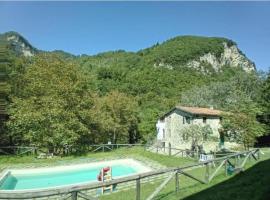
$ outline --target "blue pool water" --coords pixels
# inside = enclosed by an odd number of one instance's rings
[[[61,171],[55,172],[51,172],[35,174],[15,175],[12,174],[8,175],[0,186],[0,190],[9,190],[30,189],[45,188],[50,187],[66,185],[79,183],[93,181],[97,181],[97,175],[99,174],[101,167],[94,168],[90,168],[76,169],[60,172]],[[113,178],[120,176],[124,176],[133,174],[138,171],[130,166],[120,165],[113,165],[112,168],[112,174]]]

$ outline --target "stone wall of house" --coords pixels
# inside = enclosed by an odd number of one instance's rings
[[[189,125],[184,119],[186,116],[192,118],[192,115],[188,113],[183,112],[179,110],[174,110],[169,115],[165,117],[165,137],[164,139],[165,143],[165,147],[169,147],[170,142],[171,146],[176,148],[183,149],[190,149],[191,147],[191,141],[184,141],[182,136],[179,134],[183,128],[190,126],[192,124],[199,124],[203,125],[203,117],[197,117],[191,120]],[[206,119],[206,123],[204,124],[209,124],[213,131],[213,136],[217,136],[217,141],[212,141],[205,142],[204,146],[203,144],[205,150],[208,151],[212,150],[213,151],[218,149],[219,141],[218,143],[219,134],[218,129],[220,126],[220,118],[218,117],[207,117]]]
[[[208,116],[206,120],[205,126],[206,125],[208,125],[206,124],[210,125],[211,129],[212,127],[213,132],[213,136],[215,136],[219,138],[219,134],[218,129],[219,129],[221,125],[220,124],[220,117],[216,117]],[[203,121],[203,117],[198,117],[193,120],[193,124],[199,124],[203,125],[204,124]]]

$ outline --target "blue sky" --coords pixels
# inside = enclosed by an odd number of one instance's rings
[[[237,42],[239,47],[256,65],[258,69],[266,71],[270,68],[270,2],[0,2],[0,33],[8,31],[16,31],[20,33],[24,36],[36,47],[43,50],[52,50],[59,49],[76,54],[95,54],[101,52],[112,50],[123,49],[129,51],[135,51],[179,35],[194,35],[227,37]]]

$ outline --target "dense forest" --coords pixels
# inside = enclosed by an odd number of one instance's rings
[[[233,66],[225,65],[217,71],[210,65],[206,63],[207,71],[188,67],[186,63],[206,54],[211,53],[219,57],[224,50],[224,42],[229,46],[236,45],[233,41],[222,38],[214,38],[187,36],[178,37],[136,52],[128,52],[121,50],[102,53],[94,56],[83,55],[77,56],[61,51],[46,52],[35,49],[31,50],[36,54],[27,57],[20,54],[21,48],[10,42],[5,42],[6,35],[2,35],[1,42],[1,48],[6,50],[0,56],[9,58],[6,60],[0,59],[5,67],[6,79],[2,81],[2,85],[6,84],[6,113],[9,117],[1,126],[1,145],[34,145],[56,150],[66,145],[76,146],[85,144],[106,143],[110,141],[114,143],[133,143],[138,142],[145,143],[153,139],[156,133],[155,124],[159,116],[178,104],[189,106],[201,106],[205,107],[214,106],[215,108],[235,113],[234,117],[224,118],[224,126],[231,130],[242,131],[244,141],[251,145],[255,142],[256,137],[267,133],[267,123],[269,127],[268,117],[261,117],[260,123],[257,116],[267,116],[270,112],[269,100],[270,96],[270,74],[260,73],[255,70],[247,73],[241,66]],[[241,140],[234,135],[235,139]]]

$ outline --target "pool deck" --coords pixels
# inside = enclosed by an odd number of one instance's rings
[[[98,160],[92,161],[92,162],[87,159],[83,160],[84,162],[80,163],[76,163],[72,162],[67,165],[45,166],[39,167],[41,166],[33,166],[25,165],[24,167],[16,168],[8,168],[3,171],[0,175],[0,185],[10,173],[16,175],[34,174],[55,172],[59,172],[68,171],[74,169],[80,169],[93,168],[101,166],[111,166],[124,163],[126,165],[135,167],[139,171],[131,175],[141,174],[139,173],[149,172],[153,170],[164,168],[164,167],[159,164],[147,159],[124,158],[118,159],[120,158],[116,158],[114,159]],[[86,184],[86,182],[82,182],[84,183],[81,183],[71,184],[74,185]],[[60,188],[68,185],[64,185],[62,186],[57,186],[53,188]],[[35,190],[45,189],[47,188],[38,188]],[[24,188],[25,192],[30,191],[29,189],[25,189]],[[120,187],[124,189],[125,185],[124,185]],[[1,190],[4,191],[9,191],[7,190]],[[10,190],[13,191],[17,191],[15,190]],[[32,189],[30,190],[34,190],[36,189]],[[116,177],[119,178],[121,177]]]
[[[79,164],[96,163],[96,162],[111,161],[123,159],[131,159],[136,160],[153,169],[158,169],[165,168],[165,166],[160,164],[160,163],[148,158],[141,156],[120,155],[119,156],[103,157],[98,158],[94,158],[86,156],[87,157],[81,157],[77,158],[75,157],[69,160],[64,160],[59,157],[59,159],[56,159],[49,163],[43,163],[33,162],[29,163],[9,164],[5,165],[0,168],[0,175],[6,171],[9,170],[33,169],[40,168],[56,167],[59,166],[71,166]]]
[[[35,174],[45,173],[56,172],[60,172],[69,171],[75,169],[89,169],[99,167],[111,166],[119,164],[126,164],[124,165],[135,167],[138,171],[138,173],[147,172],[151,171],[152,169],[153,168],[147,166],[139,161],[131,158],[127,159],[108,160],[104,161],[98,161],[85,163],[79,164],[66,165],[56,166],[46,167],[42,167],[27,169],[6,169],[6,171],[8,171],[15,175]]]

